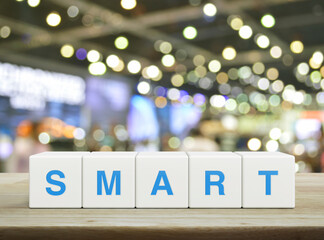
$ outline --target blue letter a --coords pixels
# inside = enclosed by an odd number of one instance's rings
[[[159,171],[158,175],[155,182],[153,189],[151,193],[151,195],[156,195],[158,190],[166,190],[168,195],[173,195],[173,193],[167,176],[165,171]],[[164,185],[160,185],[160,183],[163,178]]]
[[[102,181],[104,184],[106,195],[111,195],[114,185],[116,185],[116,195],[120,195],[121,189],[121,172],[119,171],[113,171],[111,179],[109,186],[108,185],[106,175],[104,171],[97,171],[97,195],[102,195]]]

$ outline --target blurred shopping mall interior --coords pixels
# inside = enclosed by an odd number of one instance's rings
[[[324,67],[323,63],[324,41],[324,0],[108,0],[2,0],[0,6],[0,172],[28,172],[28,159],[30,155],[44,151],[279,151],[295,155],[296,161],[296,172],[324,172],[324,134],[322,125],[324,120]]]

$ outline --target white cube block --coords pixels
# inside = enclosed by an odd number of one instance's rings
[[[30,172],[29,193],[29,208],[81,208],[82,204],[82,197],[81,193],[82,189],[82,156],[90,153],[85,152],[46,152],[30,156],[29,165]]]
[[[135,162],[136,152],[94,152],[83,158],[83,208],[135,208]]]
[[[235,152],[242,157],[242,176],[243,174],[242,183],[243,192],[242,203],[243,208],[295,208],[295,161],[294,156],[278,152]]]
[[[231,152],[188,152],[189,160],[189,208],[241,208],[241,157]]]
[[[182,152],[140,152],[136,158],[136,208],[188,208],[188,158],[186,153]]]

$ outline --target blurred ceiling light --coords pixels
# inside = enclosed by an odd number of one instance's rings
[[[90,50],[87,54],[87,58],[89,62],[96,62],[100,60],[100,53],[96,50]]]
[[[174,88],[170,88],[167,92],[167,97],[171,100],[178,100],[180,97],[180,91],[178,89]]]
[[[150,65],[149,68],[148,66],[146,72],[149,78],[156,78],[159,74],[159,69],[158,67],[154,65]]]
[[[48,144],[50,141],[50,135],[48,133],[44,132],[43,132],[39,134],[38,139],[41,144]]]
[[[223,58],[227,60],[233,60],[236,56],[236,50],[232,47],[231,46],[224,48],[224,49],[222,53]]]
[[[149,93],[151,88],[149,83],[145,81],[140,82],[137,86],[137,89],[139,93],[144,95]]]
[[[200,66],[204,65],[205,61],[205,57],[203,55],[197,54],[199,55],[195,55],[193,59],[193,62],[195,66]]]
[[[320,72],[318,71],[314,71],[310,74],[310,78],[313,83],[319,83],[321,81],[322,77]]]
[[[217,72],[221,69],[221,63],[217,60],[213,60],[209,62],[208,67],[209,71],[216,73]]]
[[[87,51],[83,48],[81,48],[76,51],[76,55],[77,59],[82,60],[86,59],[87,55]]]
[[[229,23],[232,28],[233,29],[237,31],[241,30],[240,29],[243,25],[243,21],[240,17],[236,16],[230,16],[229,19],[230,19],[230,23]]]
[[[164,97],[160,96],[155,99],[155,103],[156,107],[160,108],[164,108],[167,104],[167,99]]]
[[[106,73],[107,69],[105,64],[101,62],[94,62],[89,65],[88,69],[90,73],[90,74],[95,75],[102,75]]]
[[[178,87],[182,86],[184,84],[184,80],[183,76],[179,74],[176,74],[171,77],[171,82],[173,86]]]
[[[309,66],[313,69],[317,69],[321,67],[321,64],[318,64],[315,62],[313,57],[311,57],[309,61]]]
[[[117,66],[119,62],[119,60],[120,60],[118,56],[114,55],[110,55],[106,58],[106,62],[108,66],[108,67],[113,68]]]
[[[61,55],[65,58],[70,58],[72,57],[74,53],[74,49],[72,45],[68,44],[66,44],[62,46],[60,51]]]
[[[158,81],[162,79],[163,75],[162,70],[161,72],[159,69],[158,74],[156,77],[152,78],[151,79],[151,80],[156,81]]]
[[[133,74],[135,74],[139,73],[141,69],[141,65],[139,61],[135,60],[132,60],[128,63],[127,67],[128,71]]]
[[[258,82],[258,85],[259,89],[263,90],[267,90],[269,88],[270,84],[269,80],[266,78],[260,78]]]
[[[274,129],[271,129],[269,133],[269,137],[274,140],[278,140],[280,138],[282,131],[281,133],[281,129],[277,128],[272,128]]]
[[[266,150],[270,152],[274,152],[278,150],[279,146],[278,142],[274,140],[269,140],[266,144]]]
[[[173,55],[169,54],[165,55],[164,55],[161,60],[162,64],[166,67],[170,67],[174,65],[175,63],[175,59]]]
[[[252,36],[253,32],[251,27],[247,25],[245,25],[241,27],[239,31],[239,36],[243,39],[248,39]]]
[[[159,49],[162,53],[167,54],[171,52],[172,51],[172,47],[171,43],[164,41],[166,42],[162,42],[159,46]]]
[[[210,99],[210,103],[213,107],[220,108],[225,106],[226,100],[224,96],[220,95],[213,95]]]
[[[3,38],[8,38],[10,36],[11,30],[9,26],[3,26],[0,30],[0,37]]]
[[[261,48],[266,48],[270,45],[270,41],[268,37],[264,35],[260,34],[262,35],[258,35],[256,39],[256,41],[257,45]]]
[[[116,48],[122,50],[127,48],[129,43],[128,44],[128,40],[127,38],[123,36],[120,36],[116,38],[114,43]]]
[[[322,52],[318,51],[317,51],[313,53],[312,58],[315,64],[321,65],[323,62],[324,57]]]
[[[40,4],[40,0],[28,0],[27,2],[30,7],[36,7]]]
[[[85,138],[86,137],[86,133],[84,129],[80,128],[75,128],[73,131],[73,137],[78,140],[81,140]]]
[[[276,80],[279,76],[279,70],[278,72],[277,68],[273,68],[275,67],[271,68],[268,69],[266,74],[269,80]]]
[[[212,17],[216,15],[217,11],[217,9],[215,5],[211,3],[208,3],[204,5],[203,10],[204,14],[207,16]]]
[[[275,24],[275,19],[271,14],[268,14],[264,15],[261,19],[261,24],[266,28],[272,28]]]
[[[112,69],[116,72],[120,72],[124,69],[125,65],[123,61],[124,60],[119,59],[117,66],[113,67]]]
[[[296,54],[299,54],[303,52],[304,46],[302,42],[297,40],[292,42],[291,41],[290,47],[291,51]]]
[[[227,73],[223,72],[219,72],[216,77],[217,82],[220,84],[224,84],[228,82],[228,77]]]
[[[233,111],[235,110],[237,106],[237,102],[233,99],[228,99],[225,104],[225,109],[228,111]]]
[[[309,72],[309,67],[307,63],[303,62],[299,64],[298,63],[297,69],[298,73],[302,75],[307,75]]]
[[[253,64],[252,69],[254,73],[259,75],[263,73],[265,71],[265,67],[263,63],[261,62],[257,62]]]
[[[49,14],[46,19],[47,24],[52,27],[55,27],[59,25],[61,21],[61,17],[57,12],[53,12]]]
[[[247,145],[249,149],[249,150],[254,151],[258,151],[261,147],[262,143],[261,142],[258,138],[252,138],[248,141]]]
[[[274,58],[276,59],[281,57],[282,53],[282,49],[278,46],[273,46],[270,50],[270,55]]]
[[[188,27],[184,28],[183,33],[183,35],[185,38],[190,40],[195,38],[197,35],[197,31],[195,27],[191,26],[186,26]]]
[[[79,13],[79,8],[76,6],[70,6],[67,11],[67,13],[69,17],[73,18],[77,17],[77,16]]]
[[[247,79],[251,77],[252,75],[252,71],[250,67],[248,66],[243,66],[239,68],[238,72],[238,76],[243,79]]]
[[[120,4],[122,5],[120,6],[126,10],[130,10],[136,7],[137,3],[136,0],[121,0]]]
[[[282,91],[284,87],[284,83],[280,80],[277,80],[271,84],[273,90],[277,93],[281,92]]]

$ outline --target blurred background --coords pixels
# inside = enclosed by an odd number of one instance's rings
[[[280,151],[296,155],[296,172],[324,172],[323,138],[324,104],[324,68],[323,63],[324,41],[324,2],[320,0],[162,0],[2,0],[0,7],[0,172],[28,172],[28,156],[43,151],[233,151],[241,150],[256,151]]]

